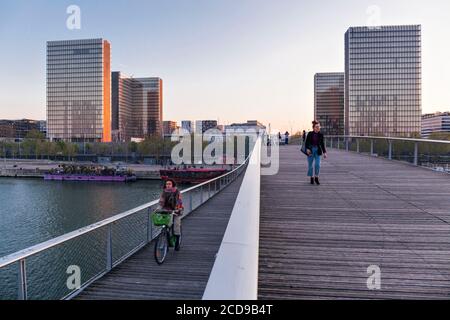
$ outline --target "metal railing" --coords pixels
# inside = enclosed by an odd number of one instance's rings
[[[158,206],[158,199],[138,207],[77,230],[1,258],[0,259],[0,299],[70,299],[78,295],[81,291],[149,243],[158,235],[160,229],[152,225],[150,214]],[[181,191],[185,208],[183,218],[187,217],[192,212],[236,180],[248,165],[249,157],[243,163],[233,170],[219,177]],[[81,280],[78,285],[74,277],[76,268],[81,271]]]
[[[446,171],[450,173],[448,170],[450,162],[450,141],[392,137],[358,136],[325,136],[325,142],[327,147],[333,148],[365,154],[372,156],[381,157],[391,160],[397,160],[410,163],[416,166],[428,167],[437,171]]]

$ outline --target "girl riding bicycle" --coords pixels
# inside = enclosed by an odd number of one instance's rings
[[[174,234],[176,237],[175,250],[179,251],[180,247],[181,225],[181,216],[184,208],[182,203],[181,192],[177,189],[175,181],[171,179],[167,179],[164,184],[163,191],[160,198],[159,203],[161,210],[165,211],[174,212],[173,220],[174,228]]]

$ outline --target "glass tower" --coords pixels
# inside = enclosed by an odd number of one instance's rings
[[[159,135],[163,135],[162,119],[163,115],[162,96],[162,80],[159,78],[136,78],[128,77],[119,72],[112,72],[112,128],[115,141],[129,141],[133,138],[143,138],[146,136]]]
[[[345,33],[345,122],[346,134],[354,135],[408,136],[420,133],[421,127],[421,25],[413,25],[409,26],[352,27]]]
[[[314,78],[314,118],[321,123],[321,131],[327,135],[344,135],[344,87],[345,73],[317,73]]]
[[[87,39],[83,40],[51,41],[47,42],[47,135],[50,140],[59,140],[77,142],[111,142],[111,82],[110,59],[110,45],[108,41],[101,39]]]

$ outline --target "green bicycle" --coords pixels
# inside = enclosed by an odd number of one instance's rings
[[[160,265],[164,262],[170,247],[175,247],[176,245],[177,238],[174,234],[174,230],[173,217],[175,214],[174,212],[160,211],[155,211],[152,215],[152,221],[155,226],[161,227],[161,231],[155,241],[154,255],[156,262]],[[178,246],[181,246],[182,236],[180,233]]]

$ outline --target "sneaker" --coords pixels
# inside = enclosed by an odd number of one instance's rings
[[[319,178],[317,177],[314,179],[316,184],[319,185],[320,185]]]
[[[310,183],[313,184],[314,184],[314,179],[312,176],[310,179]]]

